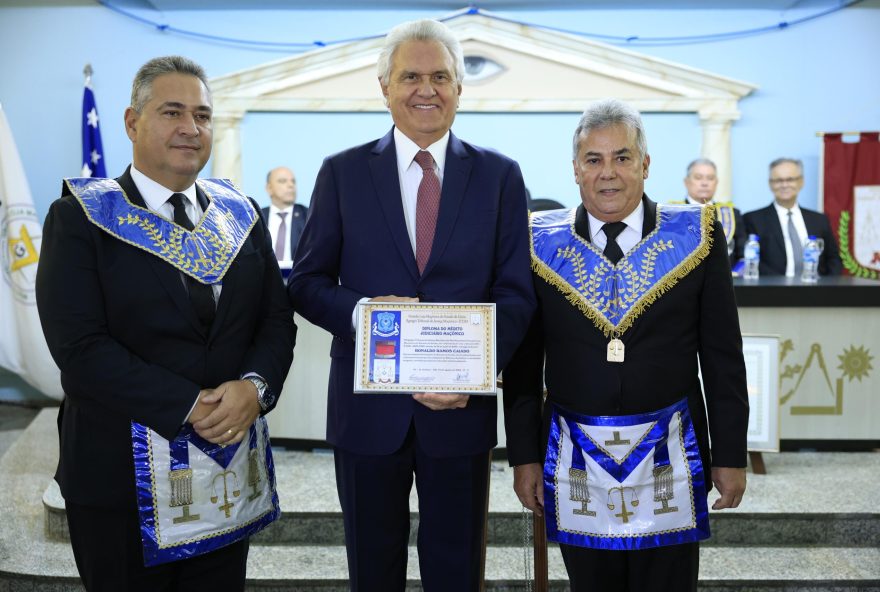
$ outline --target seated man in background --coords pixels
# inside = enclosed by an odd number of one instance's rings
[[[297,193],[296,178],[291,169],[282,166],[272,169],[267,175],[266,191],[270,198],[270,206],[262,209],[262,213],[271,234],[273,246],[277,261],[292,261],[295,255],[298,242],[303,230],[308,212],[307,207],[296,203]]]
[[[843,271],[836,240],[832,233],[828,217],[823,213],[799,207],[797,202],[799,193],[803,186],[803,165],[800,160],[788,158],[778,158],[770,164],[769,184],[775,200],[770,206],[744,214],[747,234],[758,234],[761,246],[760,275],[783,275],[789,277],[800,277],[803,263],[803,245],[808,236],[812,235],[824,240],[824,249],[819,260],[818,271],[820,275],[838,275]]]
[[[734,207],[732,202],[715,202],[714,198],[718,183],[717,168],[714,162],[705,158],[699,158],[692,161],[688,166],[684,182],[687,192],[686,200],[671,203],[707,204],[714,205],[716,212],[716,217],[722,225],[727,241],[727,249],[733,267],[742,259],[747,237],[744,224],[740,210]]]

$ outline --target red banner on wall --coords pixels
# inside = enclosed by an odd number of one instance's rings
[[[830,221],[840,247],[840,255],[845,269],[853,276],[880,279],[880,132],[862,132],[858,143],[842,142],[842,133],[827,133],[824,137],[824,210]]]

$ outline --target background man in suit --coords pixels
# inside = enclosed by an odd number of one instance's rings
[[[823,213],[799,207],[797,200],[803,185],[803,165],[800,160],[788,158],[778,158],[770,164],[769,186],[774,195],[774,203],[764,208],[746,213],[744,217],[747,233],[759,235],[761,249],[759,270],[761,275],[783,275],[789,277],[799,277],[802,269],[803,245],[809,235],[824,239],[824,250],[819,260],[818,271],[820,275],[839,275],[842,271],[842,265],[836,240],[832,232],[827,216]]]
[[[409,517],[409,497],[414,475],[419,498],[418,550],[422,581],[426,591],[470,591],[478,589],[490,450],[496,442],[496,403],[495,398],[436,393],[355,395],[352,391],[354,363],[353,316],[357,302],[370,299],[434,302],[495,302],[497,306],[497,362],[502,369],[524,334],[535,304],[528,269],[528,245],[525,189],[518,164],[500,154],[467,144],[451,133],[464,73],[462,48],[450,29],[433,20],[404,23],[389,32],[377,66],[380,84],[395,126],[382,138],[326,158],[317,178],[308,219],[288,289],[297,313],[332,333],[327,439],[334,446],[337,486],[343,513],[352,590],[401,591],[405,588]]]
[[[556,408],[579,414],[620,418],[661,410],[685,398],[691,415],[704,471],[721,495],[713,508],[737,507],[745,489],[746,442],[748,403],[740,333],[724,236],[719,223],[699,209],[687,212],[658,205],[642,193],[650,162],[639,112],[617,100],[595,103],[583,115],[574,135],[574,173],[583,204],[570,211],[532,214],[532,257],[538,309],[526,338],[504,372],[504,402],[509,462],[514,468],[514,488],[523,505],[541,514],[544,506],[544,478],[542,474],[551,412]],[[696,590],[699,553],[695,542],[634,550],[612,550],[560,544],[574,592],[591,590],[640,592],[645,590],[679,592]],[[542,244],[538,228],[548,229],[550,220],[561,238],[539,256]],[[685,253],[683,238],[696,227],[700,229],[700,245]],[[608,307],[614,312],[626,302],[633,303],[618,324],[606,322]],[[566,255],[580,262],[569,282],[560,281],[568,274],[561,265]],[[670,228],[670,216],[684,215],[698,221]],[[622,341],[618,359],[608,351],[611,339]],[[591,490],[594,502],[605,505],[606,491]],[[600,287],[593,290],[576,280],[584,274]],[[676,245],[653,259],[657,239],[665,246]],[[648,286],[626,284],[631,271]],[[542,393],[545,380],[547,392],[542,431]],[[611,303],[605,298],[608,288],[620,296]],[[698,358],[705,388],[705,403],[698,376]],[[665,291],[658,296],[651,289],[664,285]],[[638,526],[631,526],[633,532],[623,538],[638,536]]]
[[[705,158],[697,158],[688,165],[684,182],[687,192],[686,203],[697,204],[709,204],[715,206],[725,233],[731,265],[735,265],[742,258],[747,236],[741,212],[730,203],[715,203],[714,198],[718,183],[717,168],[714,162]]]
[[[288,167],[278,167],[271,170],[267,175],[266,191],[270,198],[270,206],[262,209],[262,213],[271,234],[273,247],[278,261],[292,261],[295,256],[297,246],[304,228],[308,210],[305,206],[296,203],[297,193],[296,179],[294,174]]]
[[[40,317],[50,350],[60,369],[65,398],[59,413],[60,459],[55,477],[65,498],[72,547],[82,580],[89,591],[144,591],[192,589],[243,590],[248,546],[247,539],[199,556],[145,568],[136,495],[131,430],[132,421],[146,425],[170,441],[187,421],[205,440],[226,445],[241,441],[258,415],[271,409],[290,367],[295,330],[289,305],[265,227],[260,221],[256,203],[237,193],[236,202],[251,214],[251,225],[243,228],[242,245],[219,282],[209,286],[182,272],[184,263],[171,264],[119,227],[112,231],[99,225],[82,192],[68,179],[61,198],[52,204],[46,220],[36,287]],[[173,56],[153,59],[139,70],[133,82],[131,106],[125,110],[125,127],[133,147],[133,163],[117,180],[103,180],[96,200],[101,207],[150,220],[153,228],[174,229],[197,221],[202,230],[212,196],[194,184],[213,147],[211,98],[203,68],[185,58]],[[224,249],[223,237],[211,236]]]

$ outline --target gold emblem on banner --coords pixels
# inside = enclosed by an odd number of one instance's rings
[[[39,258],[36,248],[26,228],[23,224],[20,229],[19,238],[9,236],[8,243],[9,252],[11,256],[10,271],[16,271],[28,265],[35,264],[38,262]]]

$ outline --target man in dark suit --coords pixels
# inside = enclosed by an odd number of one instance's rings
[[[171,56],[147,61],[134,78],[131,106],[125,110],[125,128],[133,146],[133,163],[117,180],[66,179],[61,198],[52,204],[45,225],[36,289],[40,317],[50,351],[59,366],[65,398],[59,413],[60,458],[56,476],[66,503],[71,542],[79,572],[88,591],[141,591],[193,589],[244,590],[248,538],[211,552],[145,568],[133,450],[135,421],[170,441],[189,423],[203,440],[226,447],[243,441],[258,415],[271,410],[290,366],[296,328],[257,203],[213,180],[195,182],[213,147],[211,98],[203,68],[183,57]],[[219,216],[221,231],[212,230]]]
[[[343,514],[352,590],[390,592],[405,589],[410,495],[414,474],[419,500],[418,550],[422,582],[426,591],[478,590],[488,481],[489,454],[496,441],[496,399],[455,394],[353,394],[354,353],[353,316],[357,302],[370,299],[433,302],[493,302],[497,304],[497,366],[502,369],[523,336],[535,304],[528,269],[528,243],[525,189],[518,164],[503,155],[464,143],[450,132],[458,103],[464,71],[461,46],[450,30],[434,20],[405,23],[389,32],[378,62],[379,81],[395,126],[385,137],[326,158],[318,175],[307,222],[288,289],[296,312],[332,333],[327,439],[334,448],[337,484]]]
[[[305,206],[296,203],[297,193],[297,185],[294,173],[288,167],[276,167],[267,174],[266,191],[270,198],[270,206],[262,209],[262,215],[266,222],[271,235],[277,261],[292,261],[295,256],[298,243],[305,225],[308,210]]]
[[[591,106],[582,117],[574,135],[574,171],[583,204],[572,210],[532,214],[532,257],[538,309],[525,340],[504,372],[504,403],[509,463],[514,467],[514,489],[524,506],[547,517],[549,539],[559,542],[574,592],[696,591],[699,540],[708,536],[707,491],[713,483],[721,495],[713,508],[737,507],[744,493],[748,404],[740,334],[724,234],[712,211],[692,206],[659,206],[642,193],[650,162],[639,112],[622,102],[607,99]],[[698,359],[705,391],[705,403],[698,373]],[[675,424],[681,437],[668,436]],[[542,417],[542,390],[548,391]]]
[[[839,275],[843,268],[836,239],[833,234],[827,216],[823,213],[799,207],[797,200],[803,185],[803,164],[799,159],[781,158],[770,163],[769,186],[774,195],[774,203],[764,208],[746,213],[744,217],[747,234],[758,234],[761,247],[759,272],[763,276],[776,276],[799,277],[802,267],[803,245],[808,236],[815,236],[824,240],[824,249],[819,260],[818,271],[819,275]]]
[[[688,166],[684,183],[687,193],[686,200],[679,203],[702,204],[708,204],[715,208],[717,216],[722,225],[726,237],[731,266],[735,266],[743,257],[744,248],[747,238],[744,222],[740,210],[734,207],[732,202],[715,202],[714,198],[718,183],[717,168],[714,162],[706,158],[699,158],[692,161]]]

